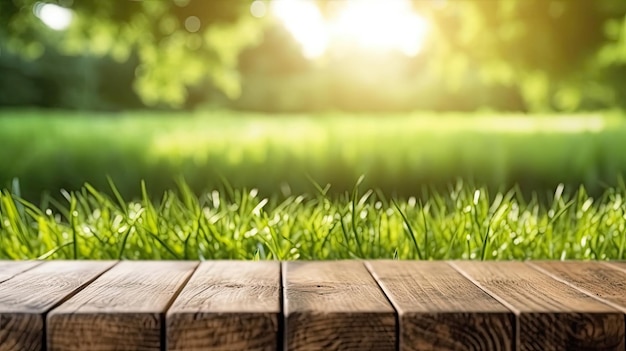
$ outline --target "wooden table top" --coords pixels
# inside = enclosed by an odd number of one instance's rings
[[[626,262],[537,261],[519,262],[350,260],[342,261],[251,262],[246,261],[0,261],[0,350],[383,350],[625,350]]]

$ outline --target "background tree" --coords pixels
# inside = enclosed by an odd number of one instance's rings
[[[249,10],[249,2],[241,0],[217,1],[186,0],[166,1],[109,1],[69,0],[43,3],[31,0],[0,1],[0,42],[4,42],[1,60],[6,62],[14,54],[31,61],[41,58],[49,51],[66,57],[71,64],[75,64],[73,57],[81,57],[82,65],[90,65],[103,58],[109,58],[120,64],[129,63],[133,78],[132,86],[143,102],[149,106],[159,105],[182,106],[188,98],[188,89],[207,79],[228,97],[236,98],[240,91],[238,81],[237,60],[239,51],[259,40],[258,23],[240,13]],[[73,19],[67,30],[61,31],[50,30],[36,15],[47,3],[70,9]],[[58,59],[54,68],[63,70],[68,63]],[[103,81],[116,78],[108,76],[102,77]],[[93,81],[92,77],[83,77]]]
[[[349,51],[312,60],[305,58],[299,45],[281,22],[268,15],[263,21],[250,15],[251,0],[210,0],[117,1],[59,0],[50,3],[72,10],[72,24],[64,31],[53,31],[35,15],[44,3],[33,0],[0,1],[0,104],[52,106],[85,108],[192,107],[205,103],[220,103],[232,108],[268,111],[321,110],[377,111],[426,109],[471,111],[483,108],[510,111],[569,111],[626,107],[626,2],[611,0],[532,0],[412,1],[413,9],[429,22],[429,31],[422,50],[415,58],[396,53]],[[355,0],[315,0],[325,17],[331,17],[339,6]]]

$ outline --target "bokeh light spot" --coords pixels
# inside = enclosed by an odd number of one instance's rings
[[[174,2],[177,6],[181,7],[185,7],[189,4],[190,0],[174,0]]]
[[[202,45],[202,40],[200,35],[196,34],[191,34],[186,40],[186,46],[191,50],[195,50],[199,49]]]
[[[196,16],[189,16],[185,21],[184,25],[186,30],[192,33],[198,32],[199,31],[201,27],[201,23],[200,19]]]
[[[257,0],[253,1],[250,7],[250,13],[251,13],[253,17],[260,18],[264,17],[267,13],[267,7],[264,1],[260,0]]]

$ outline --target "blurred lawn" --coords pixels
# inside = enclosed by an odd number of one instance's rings
[[[234,187],[258,188],[262,193],[298,193],[315,191],[311,179],[338,192],[351,189],[359,176],[365,174],[364,186],[378,188],[390,195],[406,196],[420,193],[424,186],[443,188],[460,178],[498,191],[517,184],[525,192],[551,193],[559,182],[576,188],[583,183],[590,193],[599,192],[607,185],[616,183],[620,174],[626,174],[626,119],[619,113],[531,116],[516,115],[460,114],[348,115],[344,114],[300,115],[268,115],[227,111],[205,111],[192,114],[141,112],[110,114],[28,111],[0,111],[0,187],[9,187],[13,178],[18,177],[23,197],[37,201],[45,191],[56,197],[61,189],[74,190],[88,182],[100,189],[108,189],[106,175],[110,176],[125,197],[137,196],[141,178],[146,180],[149,192],[155,195],[172,188],[177,177],[182,175],[193,190],[219,187],[226,180]]]

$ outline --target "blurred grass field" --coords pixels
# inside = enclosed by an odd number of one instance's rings
[[[425,187],[444,190],[459,179],[496,191],[516,186],[525,194],[536,193],[540,196],[551,193],[560,182],[572,190],[584,185],[590,194],[601,194],[605,188],[616,183],[620,174],[626,174],[626,154],[623,146],[626,139],[626,118],[619,112],[566,115],[427,114],[354,115],[335,113],[308,115],[273,115],[228,111],[207,111],[190,114],[143,112],[85,114],[81,112],[6,111],[0,112],[0,186],[9,188],[13,179],[18,179],[20,195],[37,203],[45,192],[57,198],[62,190],[78,190],[86,181],[98,189],[108,189],[107,174],[114,181],[121,194],[128,198],[139,197],[139,183],[145,180],[149,194],[160,194],[174,187],[174,181],[182,176],[194,192],[215,188],[227,183],[236,188],[256,188],[263,194],[279,193],[285,195],[315,192],[314,183],[331,185],[330,193],[341,193],[351,189],[361,174],[365,176],[364,187],[378,189],[390,196],[418,196]]]

